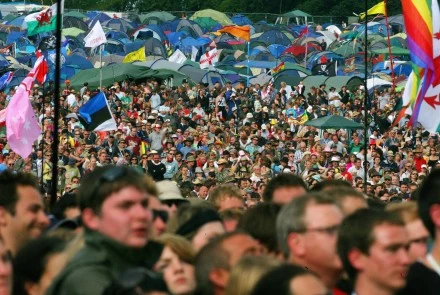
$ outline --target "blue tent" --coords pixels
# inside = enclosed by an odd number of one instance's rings
[[[252,25],[252,23],[246,16],[239,14],[237,14],[232,17],[231,16],[231,21],[235,24],[240,26],[247,25]]]
[[[334,60],[338,61],[339,64],[343,64],[345,60],[345,58],[331,51],[315,51],[310,54],[310,55],[307,60],[307,67],[308,69],[312,69],[314,65],[321,63],[321,59],[325,57],[327,61]]]
[[[13,43],[18,41],[21,38],[25,36],[25,32],[19,32],[11,31],[7,36],[6,45],[13,44]],[[29,40],[27,41],[30,43],[32,43]]]
[[[256,39],[260,42],[261,42],[265,43],[267,47],[268,46],[272,44],[278,44],[286,46],[290,46],[291,42],[287,36],[283,33],[279,31],[275,30],[271,30],[266,32],[265,32],[260,36]]]
[[[17,27],[22,27],[24,22],[25,16],[26,15],[21,15],[23,16],[18,16],[18,17],[9,22],[8,21],[8,25],[19,26]]]
[[[125,33],[129,31],[130,30],[134,29],[134,27],[130,22],[120,18],[115,18],[102,22],[102,26],[104,26],[112,29],[118,31],[125,32]]]
[[[90,18],[90,16],[88,17],[92,20],[89,23],[89,28],[92,28],[98,20],[101,24],[102,26],[103,22],[107,21],[111,19],[111,17],[106,14],[101,12],[101,13],[96,14],[93,18]]]
[[[267,48],[272,55],[276,58],[278,59],[280,57],[287,47],[282,45],[277,44],[273,44],[267,47]]]
[[[169,34],[168,33],[167,37],[171,45],[175,47],[177,45],[184,39],[188,36],[187,32],[173,32]]]
[[[5,58],[6,57],[0,54],[0,68],[5,68],[9,66],[10,65],[9,61]]]
[[[110,38],[118,40],[124,43],[125,44],[130,42],[130,39],[128,35],[124,32],[111,30],[112,31],[108,31],[105,35],[106,35],[106,38]]]

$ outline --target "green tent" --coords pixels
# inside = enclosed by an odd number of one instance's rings
[[[395,56],[410,55],[410,51],[407,49],[402,48],[393,46],[391,48],[391,54]],[[389,55],[389,49],[387,48],[383,48],[381,49],[373,50],[372,53],[377,54],[384,54],[385,56]]]
[[[195,22],[206,31],[211,31],[211,29],[217,25],[219,24],[216,21],[210,17],[197,17],[199,18],[195,18],[194,21]]]
[[[176,16],[175,16],[168,12],[162,11],[154,11],[146,14],[139,15],[139,19],[141,20],[143,24],[158,24],[176,19]]]
[[[84,14],[78,11],[70,11],[66,13],[65,12],[64,16],[70,16],[78,18],[82,20],[88,19],[88,17]]]
[[[67,36],[71,36],[76,37],[80,34],[86,32],[78,28],[74,27],[71,27],[69,28],[62,29],[62,35]]]
[[[332,116],[327,116],[308,121],[303,125],[312,126],[321,129],[362,129],[363,125],[359,123],[341,116],[335,115],[330,115]]]
[[[176,85],[180,85],[185,76],[177,72],[170,70],[152,70],[146,67],[129,64],[113,64],[102,68],[102,86],[111,86],[115,81],[119,82],[127,79],[138,80],[152,77],[163,80],[170,78],[174,80]],[[94,88],[99,87],[100,81],[100,68],[93,69],[82,70],[71,78],[71,86],[75,89],[80,89],[86,81],[89,83],[89,87]]]
[[[227,15],[223,13],[212,9],[206,9],[204,10],[200,10],[194,13],[190,18],[190,20],[195,20],[196,18],[205,17],[209,17],[211,18],[222,25],[233,25],[233,23],[230,19],[230,18],[226,16]]]

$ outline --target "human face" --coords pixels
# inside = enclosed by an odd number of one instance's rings
[[[83,218],[87,226],[91,229],[99,232],[129,247],[139,248],[144,247],[148,240],[149,228],[151,221],[151,213],[148,207],[149,196],[135,187],[130,186],[124,188],[119,191],[112,194],[106,199],[102,205],[101,212],[97,214],[93,212],[87,212],[92,216],[89,218],[85,218],[86,213],[83,213]]]
[[[204,246],[211,240],[216,237],[226,232],[225,231],[223,224],[219,221],[214,221],[216,222],[210,222],[205,224],[197,230],[197,232],[193,238],[192,243],[194,250],[198,251]]]
[[[240,199],[236,197],[227,197],[220,201],[220,202],[218,211],[220,212],[229,209],[243,209],[244,207],[244,203],[243,199]]]
[[[405,286],[406,280],[406,275],[410,262],[407,248],[408,242],[408,235],[405,228],[401,226],[386,224],[382,224],[375,227],[373,231],[374,242],[370,247],[368,254],[362,254],[357,264],[358,272],[358,276],[364,276],[367,283],[378,288],[386,290],[390,293],[394,293],[401,288]]]
[[[1,221],[4,225],[4,230],[2,233],[7,248],[14,254],[25,244],[30,240],[38,237],[42,234],[49,224],[49,220],[45,214],[42,198],[38,190],[31,186],[18,186],[17,188],[18,200],[15,207],[15,215],[5,211],[1,216]]]
[[[163,251],[161,256],[158,262],[158,267],[161,272],[163,272],[163,276],[167,286],[170,292],[175,295],[192,294],[196,287],[194,270],[194,266],[188,263],[183,261],[172,251],[170,247],[166,246]]]
[[[320,279],[315,276],[310,274],[301,275],[296,277],[290,281],[290,294],[301,295],[311,295],[309,294],[317,295],[321,295],[328,294],[326,288]]]
[[[12,294],[12,264],[6,248],[4,244],[0,241],[0,295],[7,295]]]
[[[222,248],[228,252],[229,256],[229,264],[232,268],[236,264],[241,257],[245,255],[251,255],[258,256],[262,255],[263,249],[261,245],[252,237],[246,234],[238,234],[231,237],[223,242]]]
[[[277,189],[273,192],[273,201],[274,203],[283,205],[288,203],[293,200],[293,199],[302,195],[306,193],[305,189],[304,188],[300,186],[295,186],[297,187],[281,187]]]
[[[339,208],[335,205],[327,204],[309,204],[306,210],[304,218],[306,227],[306,231],[301,235],[304,249],[303,259],[307,267],[308,267],[319,275],[320,272],[337,271],[342,271],[342,264],[336,252],[337,228],[340,224],[343,218],[343,215]]]
[[[429,237],[429,233],[425,227],[420,218],[406,224],[406,229],[408,234],[409,242],[409,250],[408,250],[411,261],[414,262],[419,259],[425,257],[427,250],[427,244]]]
[[[204,199],[207,197],[208,192],[208,188],[205,186],[201,186],[199,190],[199,198]]]

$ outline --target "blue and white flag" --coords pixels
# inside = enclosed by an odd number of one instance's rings
[[[13,78],[14,75],[12,71],[10,71],[4,74],[0,77],[0,90],[2,90],[6,88],[9,84]]]
[[[79,109],[79,119],[87,131],[104,131],[117,130],[117,126],[116,122],[111,113],[105,94],[100,92],[94,96],[85,104]]]

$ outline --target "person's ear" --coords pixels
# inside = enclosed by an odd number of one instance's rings
[[[90,229],[96,231],[99,227],[100,222],[100,218],[91,208],[87,208],[83,210],[82,215],[82,220],[85,226]]]
[[[305,248],[303,237],[302,235],[298,233],[293,232],[288,235],[287,240],[287,244],[289,249],[290,255],[299,256],[301,256],[300,257],[304,255],[306,251],[306,246]]]
[[[209,274],[209,278],[212,284],[216,287],[221,289],[225,289],[228,283],[229,279],[229,273],[226,269],[220,268],[214,268]]]

